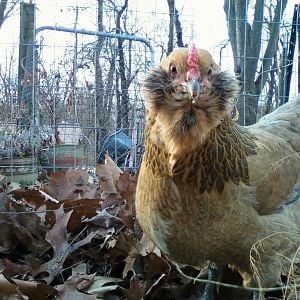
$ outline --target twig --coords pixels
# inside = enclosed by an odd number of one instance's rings
[[[288,285],[280,287],[268,288],[260,288],[246,287],[235,285],[224,283],[222,282],[205,279],[195,278],[185,274],[176,263],[173,262],[173,263],[176,267],[177,271],[183,276],[186,278],[195,282],[199,282],[206,283],[214,284],[228,288],[240,289],[249,290],[247,291],[266,292],[279,291],[285,289],[294,289],[299,287],[300,289],[300,285]]]
[[[40,193],[44,196],[46,201],[49,200],[55,203],[59,203],[59,201],[47,193],[42,190],[39,190]]]

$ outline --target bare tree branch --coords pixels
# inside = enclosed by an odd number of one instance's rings
[[[242,60],[244,56],[245,52],[245,46],[246,40],[245,42],[246,32],[246,28],[245,30],[247,20],[246,19],[246,8],[247,10],[245,3],[247,1],[238,0],[240,1],[234,1],[236,20],[235,18],[236,27],[235,25],[236,32],[237,52],[237,59],[239,63],[238,63],[241,67],[242,65]]]
[[[224,3],[224,10],[227,17],[227,22],[228,32],[231,43],[233,53],[233,57],[238,57],[237,51],[237,47],[236,28],[236,21],[235,7],[232,0],[225,0]],[[237,72],[236,68],[237,66],[236,65],[237,61],[235,60],[234,59],[235,67],[235,72]]]
[[[179,13],[175,6],[175,0],[167,0],[169,9],[169,30],[168,43],[167,54],[168,54],[173,51],[174,45],[174,37],[175,33],[174,32],[174,27],[176,30],[176,43],[178,47],[184,47],[183,39],[183,35],[181,23],[179,17]]]
[[[256,20],[253,24],[251,34],[251,48],[252,52],[257,59],[258,59],[261,47],[261,42],[259,42],[262,34],[263,22],[264,9],[264,5],[265,1],[263,0],[257,0],[255,5],[254,20]]]
[[[175,22],[176,36],[177,46],[180,47],[184,47],[183,38],[183,33],[181,23],[179,17],[179,13],[177,9],[175,7]]]
[[[265,22],[264,18],[265,0],[260,0],[252,1],[255,3],[253,19],[250,25],[249,21],[251,14],[248,13],[250,0],[224,0],[224,9],[227,19],[228,33],[232,48],[234,60],[234,69],[242,85],[242,94],[238,102],[237,106],[240,112],[240,117],[239,122],[248,125],[256,122],[256,117],[258,109],[258,101],[270,75],[271,67],[273,63],[275,53],[277,49],[276,45],[278,41],[279,31],[283,13],[288,0],[278,0],[273,19],[270,17],[270,33],[267,45],[262,62],[259,58],[262,46],[263,24]],[[257,72],[260,67],[260,70],[257,77]]]
[[[8,2],[8,0],[1,0],[0,5],[0,28],[1,28],[6,19],[9,17],[16,6],[20,1],[21,0],[12,1]]]
[[[167,55],[173,51],[174,45],[174,26],[175,20],[174,22],[175,16],[175,1],[173,0],[167,0],[169,9],[169,27],[168,42],[167,51]]]
[[[273,20],[271,20],[270,29],[270,36],[269,38],[267,47],[265,51],[263,59],[263,63],[260,69],[259,74],[255,82],[256,90],[256,91],[260,93],[267,80],[268,76],[268,74],[272,65],[272,58],[274,57],[276,49],[277,49],[276,45],[278,42],[280,25],[282,20],[283,13],[285,9],[287,4],[287,0],[278,0],[277,3]]]

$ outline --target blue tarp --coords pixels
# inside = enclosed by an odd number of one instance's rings
[[[124,166],[126,158],[128,153],[132,147],[132,144],[131,139],[127,134],[123,133],[125,132],[121,129],[107,137],[103,145],[98,158],[98,163],[104,163],[105,155],[107,153],[108,153],[110,157],[116,161],[117,165],[121,167]]]

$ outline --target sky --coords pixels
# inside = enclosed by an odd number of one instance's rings
[[[213,0],[205,1],[193,0],[186,1],[184,0],[176,0],[176,6],[181,15],[181,19],[183,24],[183,28],[188,28],[187,38],[192,38],[199,47],[212,51],[223,41],[227,38],[227,33],[225,15],[223,9],[223,0]],[[87,6],[86,1],[82,0],[35,0],[37,8],[36,23],[37,27],[45,25],[57,25],[69,27],[74,27],[74,12],[70,7],[81,6]],[[129,7],[136,9],[136,13],[141,16],[145,13],[145,17],[149,23],[151,27],[151,20],[149,20],[149,12],[154,12],[154,19],[156,15],[167,15],[168,9],[166,0],[152,0],[148,1],[134,0],[129,0]],[[8,20],[7,20],[0,32],[1,39],[1,43],[7,43],[16,44],[18,41],[19,28],[18,13]],[[95,1],[88,1],[89,5],[91,9],[81,10],[79,17],[79,27],[87,29],[95,29],[96,17],[91,15],[92,11],[96,11]],[[292,15],[293,7],[299,1],[295,0],[288,0],[286,15]],[[60,39],[63,43],[67,37],[60,37]],[[48,32],[48,35],[52,33]]]
[[[185,29],[185,41],[190,42],[191,37],[199,47],[204,48],[211,51],[223,40],[226,35],[226,21],[222,6],[222,0],[210,0],[209,3],[205,3],[205,9],[198,6],[198,0],[191,1],[177,0],[176,5],[181,15],[182,24]],[[144,18],[145,22],[142,26],[154,27],[157,20],[161,20],[162,17],[169,22],[167,0],[155,0],[149,1],[133,0],[129,0],[129,7],[133,10],[135,10],[136,16],[140,23]],[[69,27],[73,27],[74,21],[74,14],[70,10],[68,17],[64,13],[69,10],[66,6],[73,5],[77,2],[80,7],[81,0],[75,1],[66,0],[64,3],[65,8],[61,8],[61,13],[56,15],[55,19],[52,18],[50,23]],[[41,8],[37,15],[37,27],[46,24],[48,16],[52,13],[54,16],[58,6],[58,5],[48,6],[46,15],[42,8]],[[84,28],[95,28],[95,19],[90,17],[90,12],[86,9],[79,18],[79,27]],[[157,33],[154,37],[154,39],[166,39],[166,37],[161,37],[162,33]],[[41,3],[46,0],[37,0],[37,3]],[[97,9],[94,5],[94,11]],[[151,18],[148,17],[151,13]]]
[[[225,14],[223,10],[223,0],[211,0],[207,1],[191,0],[187,1],[183,0],[176,0],[176,6],[180,14],[180,18],[184,31],[184,42],[195,42],[198,47],[206,49],[210,51],[217,62],[219,63],[219,49],[220,44],[227,40],[227,32]],[[78,28],[96,30],[96,1],[74,0],[35,0],[37,9],[36,18],[36,27],[47,25],[55,25],[69,27],[73,27],[75,15],[74,6],[79,6]],[[134,12],[135,18],[150,30],[153,26],[152,37],[152,43],[156,40],[167,39],[167,37],[161,37],[165,33],[159,32],[155,32],[155,25],[163,19],[168,23],[168,8],[166,0],[129,0],[129,6]],[[6,21],[0,31],[0,59],[6,59],[6,57],[11,55],[12,51],[18,53],[19,21],[19,12]],[[56,61],[63,53],[63,49],[67,43],[72,44],[74,38],[69,34],[46,31],[42,33],[44,44],[48,45],[44,50],[47,58],[51,61]],[[226,69],[232,69],[231,48],[227,47],[224,52],[224,56],[222,60],[222,67]],[[285,13],[286,19],[291,20],[294,6],[299,1],[295,0],[288,0],[288,4]],[[84,42],[86,37],[80,37],[79,42]]]

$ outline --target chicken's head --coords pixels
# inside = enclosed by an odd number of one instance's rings
[[[201,49],[197,49],[193,44],[190,49],[184,48],[180,48],[176,49],[165,58],[158,67],[156,67],[150,71],[144,82],[145,103],[149,113],[156,116],[157,122],[156,126],[161,128],[157,131],[161,135],[159,138],[171,152],[188,151],[203,142],[208,135],[211,129],[215,128],[230,112],[239,89],[237,81],[230,73],[221,71],[220,67],[216,64],[208,51]]]

